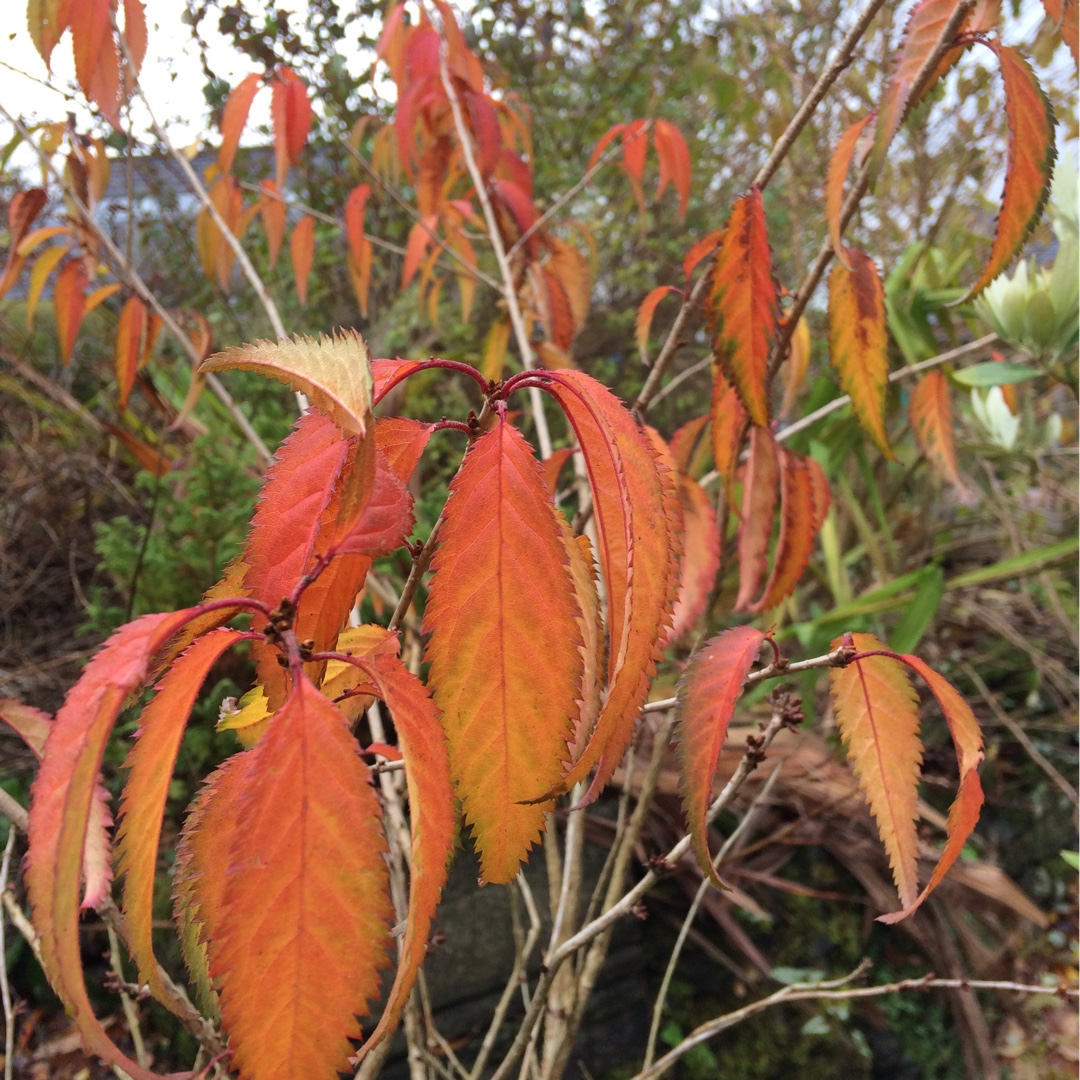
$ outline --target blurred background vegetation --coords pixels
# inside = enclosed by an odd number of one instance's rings
[[[671,1042],[708,1016],[735,1005],[760,980],[843,972],[868,953],[882,976],[956,970],[982,977],[1077,979],[1077,868],[1060,853],[1077,850],[1077,122],[1075,68],[1035,3],[1005,1],[1004,38],[1026,45],[1058,115],[1060,157],[1052,206],[1030,240],[1029,257],[974,304],[951,307],[986,257],[1003,173],[1005,118],[997,76],[974,56],[914,112],[852,230],[886,275],[894,370],[995,332],[1000,338],[974,359],[1020,365],[1013,384],[948,365],[965,497],[944,482],[920,455],[907,425],[907,381],[891,389],[889,431],[898,460],[882,460],[845,407],[795,433],[791,444],[821,461],[831,482],[834,504],[810,568],[794,597],[770,617],[788,654],[816,655],[842,630],[875,632],[897,649],[917,651],[964,692],[987,730],[986,809],[970,853],[979,867],[903,932],[875,929],[864,904],[886,872],[839,773],[820,770],[813,789],[782,777],[760,837],[737,857],[742,902],[726,898],[699,919],[695,950],[679,973],[663,1038]],[[190,362],[163,340],[122,417],[115,402],[112,349],[121,297],[105,303],[85,323],[71,366],[61,365],[47,300],[30,328],[18,293],[0,301],[0,692],[54,711],[93,649],[127,617],[195,602],[237,552],[259,488],[259,460],[216,400],[205,393],[189,417],[175,423],[191,381]],[[682,258],[692,243],[721,224],[809,88],[854,9],[844,2],[504,2],[475,4],[462,20],[493,81],[532,114],[537,205],[542,211],[581,178],[595,143],[612,124],[644,116],[671,119],[688,138],[694,186],[685,224],[670,197],[639,211],[623,174],[603,169],[567,211],[588,230],[594,280],[589,321],[573,346],[573,362],[632,400],[646,376],[632,336],[636,307],[654,285],[683,283]],[[1055,999],[890,998],[873,1007],[769,1014],[684,1061],[682,1076],[900,1077],[1075,1076],[1076,1012]],[[342,59],[343,41],[374,48],[384,5],[313,0],[293,6],[192,0],[185,29],[200,39],[222,35],[258,69],[286,62],[311,84],[317,116],[313,140],[288,195],[333,218],[353,186],[368,179],[347,148],[371,158],[373,132],[391,116],[383,79]],[[481,288],[467,326],[454,289],[445,290],[434,312],[400,287],[402,256],[379,249],[368,320],[359,316],[336,226],[320,222],[308,304],[299,306],[286,258],[269,271],[264,233],[252,226],[244,242],[294,333],[356,325],[379,357],[439,355],[481,365],[487,331],[501,313]],[[121,159],[102,210],[164,302],[205,314],[218,348],[271,335],[262,308],[240,278],[226,295],[200,271],[190,199],[154,145],[137,145],[129,161],[145,195],[129,212]],[[794,290],[824,237],[823,178],[838,135],[879,99],[887,61],[910,5],[887,3],[848,71],[805,129],[764,198],[779,280]],[[211,729],[221,698],[246,691],[250,672],[237,659],[219,669],[185,746],[170,808],[174,829],[199,780],[233,745]],[[665,435],[709,409],[708,337],[700,321],[684,337],[650,421]],[[288,432],[296,402],[281,387],[234,373],[228,389],[271,448]],[[461,418],[476,403],[455,379],[433,374],[411,381],[392,407],[417,418]],[[789,420],[807,416],[840,394],[828,362],[823,293],[810,305],[811,365]],[[435,521],[460,454],[459,439],[438,434],[417,473],[419,536]],[[729,623],[737,570],[727,559],[700,634],[674,647],[657,687],[662,697],[696,643]],[[925,803],[945,812],[953,777],[945,726],[927,710]],[[655,901],[642,978],[656,978],[670,946],[666,920],[686,899],[675,884]],[[7,963],[28,1009],[56,1010],[24,944],[9,935]],[[16,741],[0,732],[0,784],[25,802],[33,765]],[[402,248],[412,221],[378,192],[368,208],[367,232]],[[807,722],[827,756],[837,742],[817,678],[799,680]],[[229,89],[206,51],[204,99],[208,140]],[[238,158],[254,185],[269,172],[267,150],[253,145]],[[134,431],[169,468],[132,458],[116,430]],[[651,335],[661,341],[677,305],[659,306]],[[379,571],[393,579],[407,571],[407,559],[387,559]],[[364,602],[367,618],[387,618],[375,589]],[[28,181],[10,170],[0,178],[5,197]],[[657,809],[656,851],[671,820]],[[162,918],[168,914],[168,877],[162,873]]]

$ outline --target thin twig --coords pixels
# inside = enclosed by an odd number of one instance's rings
[[[444,37],[440,44],[440,76],[452,110],[458,137],[465,163],[482,208],[492,247],[503,283],[502,291],[523,365],[529,371],[536,366],[528,333],[520,307],[512,268],[503,243],[498,223],[485,182],[478,165],[459,99],[448,70],[446,58],[447,46]],[[552,444],[544,410],[542,392],[531,385],[528,391],[541,457],[545,459],[552,455]]]
[[[169,310],[164,306],[135,269],[127,263],[118,247],[92,216],[89,209],[74,190],[69,187],[50,159],[32,139],[30,131],[0,103],[0,113],[14,127],[37,154],[44,168],[62,188],[88,228],[92,229],[113,263],[113,268],[118,277],[127,282],[153,310],[196,366],[202,362],[203,355]],[[219,399],[264,463],[269,464],[272,460],[271,452],[215,374],[211,373],[206,376],[207,384]]]
[[[997,334],[992,333],[931,358],[901,368],[889,374],[888,378],[890,382],[897,382],[942,364],[949,363],[989,348],[1000,340]],[[851,397],[846,394],[830,401],[820,408],[785,427],[776,434],[777,441],[783,441],[816,423],[824,417],[850,403]]]
[[[15,1020],[7,970],[6,956],[5,921],[4,913],[0,910],[0,1000],[3,1008],[5,1025],[5,1053],[4,1080],[13,1080]],[[16,835],[15,826],[9,826],[7,839],[0,868],[0,895],[7,895],[9,873]]]
[[[969,662],[963,660],[961,667],[974,684],[998,721],[1005,726],[1028,754],[1032,760],[1065,795],[1075,808],[1080,804],[1080,794],[1034,744],[1022,727],[1003,709],[978,672]]]
[[[850,63],[856,46],[884,1],[871,0],[839,46],[835,58],[825,67],[808,96],[790,122],[756,177],[755,182],[760,189],[764,189],[791,148],[802,129],[835,81]],[[689,295],[685,298],[633,407],[640,417],[648,409],[677,347],[686,322],[703,297],[710,275],[706,272],[701,275]]]
[[[644,1060],[644,1069],[652,1065],[660,1025],[669,988],[684,945],[705,895],[713,887],[709,876],[704,876],[682,922],[654,1003],[651,1023]],[[740,837],[746,832],[758,809],[768,798],[782,768],[782,764],[775,767],[765,784],[755,796],[743,817],[713,860],[714,867],[718,870]]]
[[[119,996],[135,1052],[135,1059],[142,1068],[147,1069],[150,1065],[142,1032],[137,1009],[132,998],[125,988],[126,982],[120,954],[120,947],[118,935],[112,926],[107,926],[110,966],[116,977]]]
[[[653,1066],[636,1074],[633,1080],[653,1080],[669,1070],[678,1060],[692,1049],[721,1032],[777,1004],[785,1002],[806,1000],[837,1001],[870,998],[907,991],[924,991],[932,989],[993,990],[1030,994],[1059,995],[1069,999],[1080,997],[1080,989],[1073,987],[1050,987],[1006,981],[953,978],[938,979],[931,974],[884,984],[843,989],[838,988],[862,975],[868,965],[865,961],[853,973],[841,979],[791,984],[762,999],[702,1024]]]

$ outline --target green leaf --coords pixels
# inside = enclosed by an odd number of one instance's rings
[[[1021,383],[1036,378],[1040,375],[1039,371],[1021,364],[986,361],[953,372],[953,380],[967,387],[980,388]]]
[[[933,565],[925,568],[921,575],[921,580],[916,592],[890,636],[890,647],[898,652],[906,653],[914,652],[919,642],[932,622],[944,593],[944,574],[939,566]]]
[[[1051,563],[1073,556],[1080,548],[1080,538],[1074,537],[1003,561],[962,574],[948,581],[947,588],[951,589],[983,584],[1001,579],[1011,579],[1042,568]]]

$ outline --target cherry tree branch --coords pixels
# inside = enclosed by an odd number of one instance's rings
[[[759,188],[764,189],[777,170],[806,124],[835,81],[851,62],[855,48],[885,0],[870,0],[839,46],[835,57],[822,71],[807,97],[778,140],[768,158],[753,181]],[[640,417],[647,410],[657,392],[667,367],[673,357],[690,314],[697,308],[706,290],[710,275],[704,271],[684,300],[633,407]]]
[[[35,151],[47,172],[62,187],[88,228],[92,229],[112,261],[114,271],[148,304],[187,354],[193,365],[198,366],[204,358],[200,351],[172,314],[162,303],[91,214],[90,209],[65,181],[50,159],[32,138],[29,129],[0,103],[0,113]],[[272,454],[247,418],[215,374],[211,373],[205,376],[208,385],[224,406],[264,463],[269,464],[272,460]]]
[[[503,283],[503,293],[523,365],[527,369],[534,369],[536,365],[514,282],[514,274],[499,229],[498,223],[485,182],[478,165],[459,99],[448,70],[446,59],[446,43],[443,37],[440,47],[440,77],[452,109],[456,130],[467,170],[481,204],[491,243]],[[529,387],[529,396],[541,457],[545,459],[552,455],[552,443],[544,411],[542,394],[536,387]]]

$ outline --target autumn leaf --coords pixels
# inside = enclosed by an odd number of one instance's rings
[[[648,361],[648,338],[654,313],[658,305],[669,292],[680,292],[675,286],[660,286],[651,290],[639,306],[635,321],[635,337],[642,360]]]
[[[883,287],[873,260],[859,249],[847,248],[850,270],[839,263],[832,269],[829,280],[830,359],[839,376],[842,388],[851,398],[853,407],[861,425],[886,457],[893,459],[885,429],[884,414],[888,380],[887,329]]]
[[[780,475],[779,464],[779,449],[769,429],[755,427],[751,431],[749,457],[744,485],[738,538],[739,588],[734,610],[747,610],[757,594],[767,566],[767,557],[772,535]]]
[[[280,196],[275,181],[266,178],[260,185],[262,192],[259,203],[259,211],[267,237],[268,247],[268,268],[272,270],[276,264],[284,238],[287,224],[287,205]]]
[[[144,349],[148,326],[146,307],[138,297],[132,296],[125,304],[120,317],[117,333],[115,362],[120,404],[122,408],[126,407],[135,379],[136,373],[144,354]]]
[[[503,319],[492,323],[484,342],[482,359],[480,368],[481,372],[489,381],[496,382],[501,379],[505,362],[506,354],[512,330],[509,320]]]
[[[452,855],[456,821],[446,739],[434,704],[425,686],[403,666],[396,654],[383,649],[361,663],[390,709],[402,756],[407,762],[406,779],[409,802],[411,845],[409,903],[405,935],[399,946],[398,969],[380,1020],[357,1057],[361,1059],[393,1032],[416,981],[418,968],[423,964],[435,910],[447,879],[449,861]]]
[[[677,471],[695,479],[700,479],[705,472],[711,448],[711,432],[712,416],[707,413],[687,421],[676,430],[670,441],[670,448]]]
[[[784,384],[783,400],[778,414],[780,418],[786,417],[793,407],[798,393],[805,381],[811,357],[811,345],[809,328],[806,318],[801,316],[791,337],[785,364],[780,369]]]
[[[754,424],[765,427],[769,421],[767,370],[769,357],[776,330],[778,307],[778,292],[772,269],[772,258],[767,235],[761,190],[755,188],[736,201],[715,257],[710,290],[705,306],[712,332],[713,350],[726,378],[734,387]]]
[[[501,417],[494,428],[474,442],[452,483],[433,567],[435,572],[423,623],[429,633],[430,681],[449,741],[451,770],[466,822],[473,828],[485,882],[509,883],[542,831],[548,807],[521,802],[555,786],[561,775],[581,668],[580,635],[567,562],[555,510],[545,490],[538,462],[522,436]]]
[[[726,888],[713,865],[708,845],[707,809],[711,798],[713,780],[728,728],[745,680],[766,636],[754,627],[741,626],[726,630],[699,649],[691,659],[679,688],[678,705],[680,736],[678,747],[681,792],[691,840],[700,868],[720,888]]]
[[[315,243],[314,230],[314,219],[306,214],[295,224],[290,241],[290,252],[296,288],[301,305],[306,305],[309,275],[313,264]]]
[[[276,182],[279,190],[284,190],[286,177],[289,165],[297,163],[311,127],[312,111],[305,84],[301,78],[289,68],[283,66],[278,68],[271,83],[272,93],[271,110],[276,166]]]
[[[51,53],[70,24],[70,0],[27,0],[27,27],[35,47],[48,68],[51,72]]]
[[[687,476],[678,476],[678,495],[682,507],[683,527],[683,555],[680,567],[679,591],[674,606],[673,621],[668,643],[673,642],[695,626],[704,613],[716,581],[720,560],[720,543],[716,515],[708,495],[696,481]]]
[[[47,248],[37,259],[31,272],[28,286],[26,310],[26,322],[28,330],[32,328],[39,300],[48,277],[69,251],[66,246],[57,245]]]
[[[818,530],[816,524],[820,516],[815,505],[814,482],[807,459],[781,448],[779,452],[780,478],[780,531],[772,571],[760,599],[747,609],[753,612],[761,612],[774,607],[791,594],[806,569]]]
[[[221,120],[222,143],[218,155],[218,163],[222,172],[227,173],[231,171],[240,137],[245,126],[252,103],[262,83],[262,76],[258,73],[250,73],[230,93],[223,108]],[[280,184],[275,184],[275,190],[280,190]]]
[[[1003,45],[994,37],[983,42],[998,58],[1005,87],[1005,101],[1009,132],[1008,154],[1004,190],[993,243],[987,263],[978,279],[963,299],[967,300],[979,293],[1002,272],[1020,249],[1038,220],[1049,194],[1050,180],[1056,158],[1054,113],[1029,64],[1016,50]]]
[[[903,909],[910,909],[918,895],[918,840],[916,828],[918,784],[922,758],[922,744],[919,737],[918,698],[901,663],[888,657],[873,656],[855,660],[845,668],[830,669],[829,678],[837,725],[861,789],[868,802],[886,850]],[[872,634],[852,634],[852,641],[859,652],[885,648]],[[832,642],[833,650],[844,644],[844,637]]]
[[[735,475],[743,439],[749,423],[749,417],[736,390],[726,379],[714,359],[713,365],[712,410],[712,421],[711,430],[714,464],[720,476],[724,492],[732,511],[737,514],[741,513],[735,497]]]
[[[937,886],[960,855],[978,820],[984,799],[977,770],[983,759],[983,739],[977,720],[966,702],[948,682],[915,656],[903,655],[899,658],[917,673],[929,686],[945,717],[953,739],[960,773],[959,790],[949,812],[946,828],[947,841],[929,881],[918,898],[904,906],[902,911],[878,917],[879,922],[894,923],[911,915]]]
[[[660,653],[660,638],[666,633],[676,592],[680,539],[669,524],[679,512],[673,474],[659,465],[653,448],[622,403],[604,386],[581,371],[555,371],[544,373],[544,387],[556,398],[571,423],[584,457],[593,500],[598,539],[597,553],[608,603],[608,691],[597,725],[584,751],[551,794],[567,790],[597,769],[580,806],[592,802],[611,778],[628,745]]]
[[[723,236],[724,231],[722,228],[711,231],[693,245],[684,257],[683,264],[684,275],[688,284],[692,273],[701,260],[715,251]]]
[[[626,124],[622,136],[622,167],[628,176],[635,201],[641,214],[645,212],[644,194],[641,182],[647,156],[646,121],[636,120]]]
[[[123,765],[130,772],[123,791],[116,851],[117,874],[124,874],[123,909],[128,932],[127,943],[138,968],[140,984],[146,983],[159,1002],[172,1009],[159,975],[151,938],[155,880],[162,820],[180,744],[191,712],[202,685],[214,664],[229,647],[249,637],[232,630],[219,630],[200,638],[176,660],[159,684],[156,695],[141,713],[135,743]]]
[[[314,406],[324,411],[345,433],[363,435],[369,422],[373,385],[370,357],[364,339],[355,331],[343,330],[330,337],[321,334],[318,339],[299,337],[275,343],[260,340],[255,344],[229,348],[206,359],[199,369],[202,373],[232,369],[256,371],[306,394]]]
[[[385,456],[388,464],[403,484],[408,484],[435,428],[434,424],[401,417],[380,417],[375,420],[375,433],[376,445]]]
[[[918,444],[935,469],[967,499],[973,494],[960,478],[953,433],[953,419],[946,376],[939,371],[932,371],[920,378],[912,392],[909,405],[909,419]]]
[[[357,1016],[366,1015],[379,990],[379,970],[386,966],[392,911],[379,804],[370,783],[370,773],[342,714],[301,674],[291,694],[254,748],[245,753],[246,775],[227,856],[227,870],[215,929],[209,940],[210,973],[220,983],[220,1009],[232,1053],[231,1064],[245,1080],[295,1080],[332,1076],[346,1068],[353,1040],[361,1034]]]
[[[689,151],[682,134],[675,125],[666,120],[658,119],[653,122],[653,140],[660,167],[660,172],[656,194],[657,200],[661,197],[669,181],[673,184],[679,196],[679,219],[685,220],[690,192],[691,174],[691,161]]]
[[[85,313],[86,303],[85,290],[88,278],[82,259],[71,259],[62,266],[54,285],[53,302],[61,355],[64,365],[69,364],[75,341]]]
[[[26,876],[44,970],[79,1029],[88,1051],[123,1069],[134,1080],[158,1080],[157,1076],[128,1058],[110,1040],[92,1010],[84,982],[79,933],[79,873],[97,778],[106,744],[118,714],[129,694],[142,684],[151,657],[195,612],[191,609],[173,613],[145,616],[119,629],[89,663],[56,716],[45,756],[33,785],[29,822],[29,850]]]
[[[7,210],[8,224],[8,243],[7,258],[3,276],[0,280],[0,298],[8,292],[20,275],[26,259],[18,251],[32,224],[47,203],[47,196],[45,190],[38,188],[34,188],[17,192],[11,197]]]
[[[877,114],[872,112],[848,127],[840,139],[830,161],[826,178],[826,192],[825,205],[830,237],[834,252],[839,262],[850,270],[841,234],[841,216],[844,187],[852,159],[856,158],[857,166],[863,163],[856,156],[857,146],[866,126]]]

